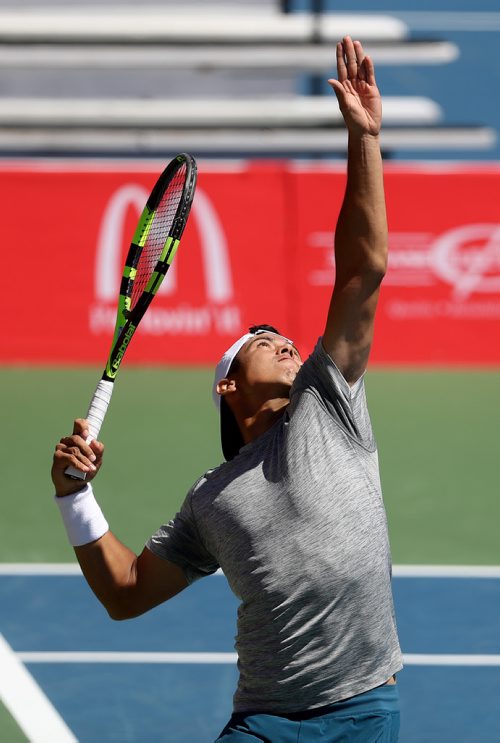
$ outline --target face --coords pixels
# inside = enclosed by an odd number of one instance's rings
[[[302,363],[300,355],[295,346],[283,337],[272,333],[263,333],[257,335],[246,343],[237,355],[238,365],[236,379],[242,389],[250,389],[266,385],[271,385],[270,394],[288,396],[289,390]]]

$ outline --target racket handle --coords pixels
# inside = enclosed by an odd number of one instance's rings
[[[87,414],[87,419],[89,423],[89,436],[87,441],[92,441],[98,437],[101,427],[109,405],[114,385],[113,382],[101,379],[98,384],[93,396]]]
[[[97,438],[110,402],[113,389],[113,382],[101,379],[98,384],[92,399],[86,416],[89,423],[89,435],[86,440],[87,444]],[[85,481],[87,473],[78,470],[72,466],[65,469],[65,474],[72,479]]]

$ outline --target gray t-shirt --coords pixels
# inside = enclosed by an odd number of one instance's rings
[[[258,439],[243,447],[236,458],[206,473],[191,489],[175,519],[158,530],[147,545],[152,552],[181,566],[189,582],[222,568],[233,592],[240,600],[236,646],[240,676],[234,699],[234,711],[296,712],[322,706],[363,692],[381,684],[402,667],[391,593],[391,559],[380,483],[377,452],[365,399],[363,377],[351,389],[319,341],[314,352],[300,369],[291,391],[290,403],[283,417]]]

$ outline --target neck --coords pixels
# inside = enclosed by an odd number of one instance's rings
[[[256,411],[251,412],[247,411],[234,411],[235,417],[241,432],[245,444],[252,442],[269,430],[280,417],[284,414],[285,410],[289,403],[289,397],[284,398],[277,398],[270,400],[265,403]]]

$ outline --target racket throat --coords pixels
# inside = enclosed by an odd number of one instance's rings
[[[112,382],[114,381],[124,355],[133,336],[137,326],[132,323],[128,323],[122,330],[119,336],[112,354],[109,359],[103,375],[103,379]]]

